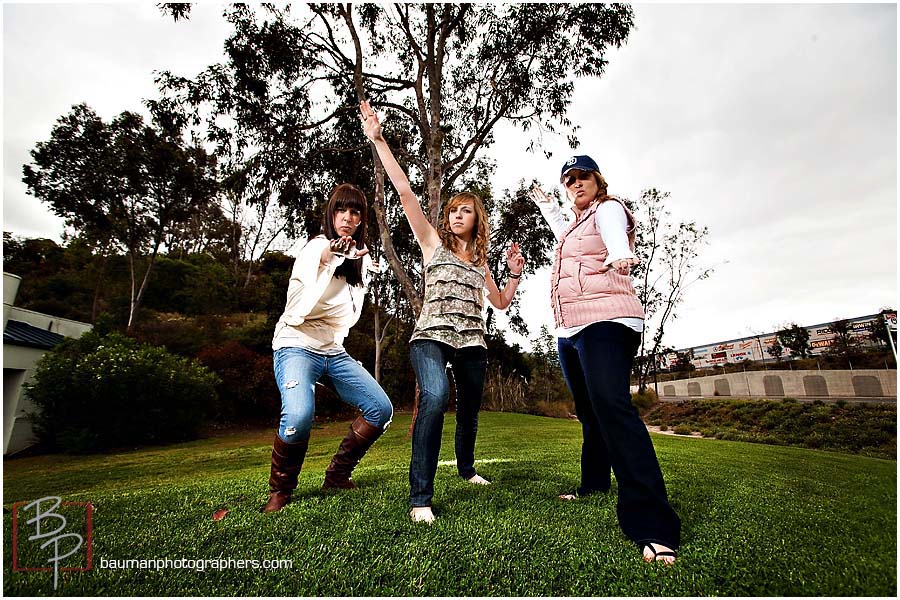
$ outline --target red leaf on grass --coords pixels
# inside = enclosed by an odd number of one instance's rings
[[[229,511],[228,510],[223,508],[218,510],[213,514],[212,518],[214,521],[218,521],[222,519],[226,516]]]

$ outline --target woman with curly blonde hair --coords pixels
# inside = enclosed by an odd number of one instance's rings
[[[488,481],[476,473],[474,466],[474,449],[487,360],[482,311],[486,289],[488,301],[499,310],[505,310],[513,299],[525,262],[515,242],[506,252],[509,280],[501,293],[493,280],[487,265],[489,231],[487,215],[481,200],[477,195],[467,192],[455,195],[445,204],[439,230],[430,224],[411,188],[409,181],[383,137],[378,117],[367,102],[361,102],[360,108],[365,134],[374,145],[389,177],[399,195],[404,212],[423,254],[425,286],[423,307],[411,339],[410,357],[420,391],[418,410],[414,423],[410,472],[410,515],[413,521],[431,523],[435,519],[431,508],[444,416],[448,406],[449,384],[445,366],[451,364],[457,393],[455,449],[458,474],[469,483],[487,485]]]
[[[472,264],[482,266],[486,264],[489,239],[489,227],[487,214],[480,196],[470,192],[463,192],[453,196],[445,205],[442,214],[441,227],[438,231],[441,244],[451,252],[455,253],[464,252],[461,248],[465,243],[453,230],[450,220],[450,210],[470,202],[475,212],[474,230],[472,234],[472,255],[471,260]]]

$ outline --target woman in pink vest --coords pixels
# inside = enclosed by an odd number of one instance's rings
[[[623,533],[641,548],[644,560],[674,563],[680,540],[680,520],[670,505],[651,439],[630,398],[630,375],[643,330],[644,311],[631,283],[630,268],[639,262],[634,254],[636,220],[620,199],[607,195],[607,185],[594,159],[584,155],[571,157],[562,167],[561,177],[575,217],[569,224],[556,204],[538,186],[530,192],[558,240],[551,281],[551,295],[561,368],[574,400],[583,432],[580,487],[572,493],[559,496],[567,500],[611,489],[610,468],[615,473],[618,486],[617,514]]]

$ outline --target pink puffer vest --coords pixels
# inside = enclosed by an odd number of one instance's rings
[[[594,203],[566,229],[557,248],[551,280],[551,299],[556,327],[573,327],[621,317],[645,318],[643,308],[635,293],[630,276],[621,275],[613,270],[606,270],[604,263],[608,256],[608,251],[596,226],[595,217],[598,203]],[[619,199],[609,196],[607,201],[618,201],[623,206],[628,222],[627,234],[630,248],[634,250],[636,222],[632,214]]]

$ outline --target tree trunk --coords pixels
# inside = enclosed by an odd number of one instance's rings
[[[100,257],[100,270],[97,281],[95,285],[95,289],[92,306],[91,322],[95,323],[98,315],[101,290],[105,279],[107,260],[108,262],[108,252],[104,251]]]
[[[130,280],[131,284],[130,291],[129,317],[127,323],[126,330],[130,332],[132,327],[132,323],[135,312],[135,287],[136,283],[135,278],[135,270],[134,249],[129,248],[128,254],[129,258],[129,264]]]
[[[260,261],[262,257],[268,250],[271,245],[284,230],[288,224],[285,223],[271,236],[262,249],[260,256]],[[252,274],[255,261],[252,254],[248,258],[248,266],[246,278],[242,288],[246,290],[248,288],[252,278]],[[258,244],[258,238],[254,245],[254,249]],[[259,227],[262,228],[262,223]]]
[[[400,261],[392,242],[389,226],[384,208],[384,170],[373,144],[369,144],[375,171],[375,196],[373,200],[373,205],[379,230],[379,237],[385,257],[398,280],[404,293],[414,310],[417,318],[422,309],[422,299],[403,265]],[[363,60],[361,43],[352,18],[352,9],[349,5],[346,10],[341,10],[354,44],[355,50],[354,83],[357,99],[361,102],[367,100],[362,75],[362,64]]]
[[[381,308],[380,295],[377,288],[373,286],[372,290],[372,294],[374,318],[374,334],[375,356],[374,377],[376,381],[380,383],[381,379],[381,368],[383,351],[385,347],[384,340],[388,327],[393,316],[382,327],[380,315]]]
[[[384,256],[401,286],[402,291],[409,301],[417,318],[422,308],[422,299],[405,268],[399,258],[393,245],[384,205],[385,190],[384,185],[384,170],[374,146],[370,144],[375,168],[375,196],[373,200],[373,206],[379,231],[379,238]]]
[[[136,297],[134,293],[135,277],[134,255],[131,253],[132,291],[132,297],[129,318],[127,328],[129,332],[132,330],[134,320],[145,293],[154,264],[159,250],[160,243],[158,240],[149,259],[146,270]]]

